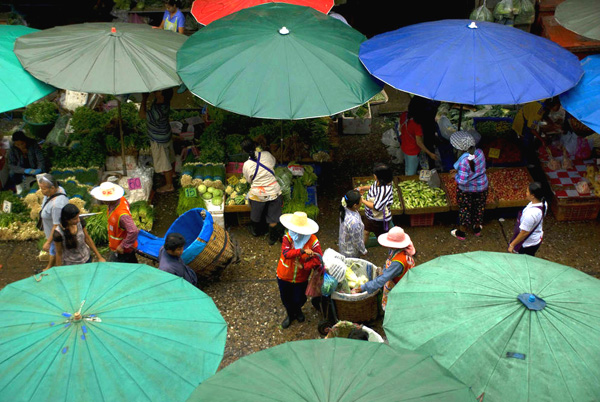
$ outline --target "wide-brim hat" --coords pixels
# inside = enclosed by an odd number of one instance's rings
[[[124,189],[120,186],[114,183],[108,182],[103,182],[98,186],[93,188],[90,193],[94,198],[100,201],[116,201],[120,199],[124,194]]]
[[[405,233],[403,229],[399,226],[395,226],[386,233],[380,235],[377,240],[379,244],[385,247],[392,248],[400,249],[408,247],[412,242],[409,235]]]
[[[475,140],[471,134],[465,131],[457,131],[451,135],[450,140],[451,145],[455,148],[461,151],[466,151],[470,148],[475,146],[476,144]]]
[[[280,221],[283,226],[288,229],[299,234],[305,235],[309,235],[318,232],[319,228],[318,224],[313,220],[307,217],[306,212],[296,212],[292,214],[284,214],[280,216]]]

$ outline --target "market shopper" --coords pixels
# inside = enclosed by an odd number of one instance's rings
[[[543,220],[546,214],[548,206],[543,193],[542,185],[538,182],[531,182],[527,189],[527,198],[530,202],[519,214],[516,222],[513,237],[509,243],[508,252],[513,253],[525,254],[534,256],[541,245],[543,238]]]
[[[45,161],[42,150],[34,140],[26,136],[23,131],[16,131],[12,136],[12,146],[10,147],[8,159],[9,167],[9,175],[11,183],[15,185],[21,184],[27,176],[34,176],[41,173],[45,170]]]
[[[197,285],[197,275],[190,267],[185,264],[181,258],[184,250],[185,243],[185,239],[180,233],[170,233],[166,236],[164,245],[159,252],[159,269],[182,278],[195,286]]]
[[[307,217],[305,212],[296,212],[292,214],[285,214],[280,217],[280,221],[287,230],[282,241],[282,251],[277,267],[277,279],[281,300],[286,310],[286,316],[281,325],[283,329],[288,328],[294,319],[300,322],[305,322],[305,317],[302,312],[302,307],[307,299],[306,290],[311,269],[321,266],[321,260],[318,256],[323,255],[318,239],[315,234],[319,229],[318,223]]]
[[[484,211],[488,193],[488,181],[486,173],[486,166],[485,155],[481,149],[476,148],[475,139],[468,133],[464,131],[456,131],[450,138],[450,142],[455,149],[462,153],[454,165],[456,171],[455,178],[457,185],[457,202],[459,210],[459,228],[451,230],[451,235],[460,240],[466,240],[466,228],[471,228],[475,236],[481,236],[481,232],[483,227],[483,221]]]
[[[92,261],[90,250],[95,254],[99,262],[105,262],[105,260],[99,252],[94,242],[88,233],[85,227],[86,223],[84,219],[80,217],[80,210],[73,204],[68,203],[63,207],[61,213],[60,224],[55,230],[53,234],[53,240],[56,250],[56,259],[55,266],[84,264]]]
[[[169,30],[180,34],[184,34],[185,19],[184,15],[180,9],[180,1],[176,0],[165,0],[165,11],[161,23],[158,27],[153,27],[160,29]]]
[[[257,236],[261,235],[261,226],[264,218],[268,225],[268,242],[271,246],[281,239],[283,230],[279,222],[281,216],[283,200],[280,186],[275,175],[274,170],[276,163],[276,159],[270,152],[261,150],[254,141],[247,139],[241,142],[241,146],[244,152],[248,153],[249,158],[243,165],[243,175],[245,179],[251,186],[248,192],[248,198],[251,209],[251,224],[250,231],[253,236]]]
[[[409,235],[399,226],[395,226],[386,233],[378,236],[378,241],[381,246],[389,248],[388,256],[381,275],[353,289],[351,293],[359,293],[363,292],[372,293],[379,289],[383,288],[382,305],[383,310],[385,310],[389,293],[408,271],[416,265],[413,258],[416,252],[415,248]]]
[[[401,112],[399,120],[399,140],[402,151],[404,153],[405,175],[415,175],[419,166],[419,155],[422,150],[430,159],[434,161],[438,159],[437,155],[430,149],[426,145],[424,139],[424,127],[428,132],[428,143],[433,144],[433,137],[434,133],[429,133],[429,129],[433,129],[435,121],[435,113],[429,118],[432,112],[426,107],[420,97],[414,96],[410,102],[407,111]]]
[[[550,114],[559,110],[561,106],[559,96],[541,101],[536,101],[525,104],[518,110],[513,120],[512,127],[519,139],[527,161],[530,165],[535,163],[538,160],[537,155],[537,151],[541,145],[546,144],[542,136],[542,131],[559,131],[560,127],[550,119]]]
[[[43,250],[48,252],[50,256],[46,269],[52,268],[56,261],[56,248],[53,239],[53,234],[56,229],[61,223],[61,212],[64,206],[68,204],[69,200],[64,190],[55,178],[49,174],[44,174],[38,181],[39,188],[44,196],[42,203],[42,207],[40,211],[40,218],[42,222],[43,229],[46,240],[43,246]]]
[[[362,186],[355,189],[362,194],[367,191],[367,199],[361,198],[360,201],[364,206],[365,214],[362,218],[364,225],[364,244],[367,244],[371,232],[378,236],[388,231],[392,217],[390,208],[393,203],[393,174],[391,169],[388,165],[381,163],[376,163],[373,169],[373,174],[375,181],[371,186]]]
[[[350,190],[342,198],[339,208],[340,216],[339,223],[340,225],[338,243],[339,252],[346,257],[356,258],[367,254],[364,238],[364,224],[359,212],[362,197],[359,191],[355,190]]]
[[[113,262],[138,263],[135,253],[138,244],[137,239],[139,231],[132,218],[128,202],[124,196],[124,189],[115,183],[109,182],[103,182],[98,186],[93,188],[90,193],[93,197],[108,206],[108,225],[109,247],[112,252],[109,261]]]
[[[165,178],[165,185],[155,190],[159,193],[171,192],[175,190],[173,183],[175,155],[173,144],[173,138],[169,118],[170,110],[170,103],[173,96],[173,88],[153,92],[154,98],[148,110],[147,104],[150,94],[146,93],[142,95],[142,100],[139,113],[140,117],[147,120],[147,130],[150,141],[153,164],[155,172],[162,174]]]

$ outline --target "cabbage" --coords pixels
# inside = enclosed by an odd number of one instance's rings
[[[213,198],[218,197],[222,197],[223,193],[222,190],[216,189],[212,192],[213,194]]]
[[[223,200],[222,196],[213,196],[212,200],[212,204],[216,206],[221,206],[223,202]]]
[[[202,198],[206,200],[208,200],[212,198],[213,198],[213,197],[212,193],[208,192],[206,192],[202,194]]]
[[[206,186],[202,184],[203,185],[199,185],[197,189],[199,193],[203,194],[207,192],[207,188]]]

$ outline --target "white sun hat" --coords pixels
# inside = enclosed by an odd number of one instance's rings
[[[290,230],[299,234],[305,235],[309,235],[318,232],[319,228],[318,224],[313,220],[307,217],[307,214],[304,212],[295,212],[292,214],[285,214],[280,216],[280,221],[284,227]]]
[[[116,201],[120,199],[124,194],[124,189],[120,186],[114,183],[110,182],[103,182],[98,186],[93,188],[89,193],[96,199],[102,201]]]

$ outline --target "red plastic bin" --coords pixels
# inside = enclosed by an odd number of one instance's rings
[[[432,226],[434,222],[434,213],[426,213],[424,214],[420,214],[410,215],[410,225],[413,226]]]

